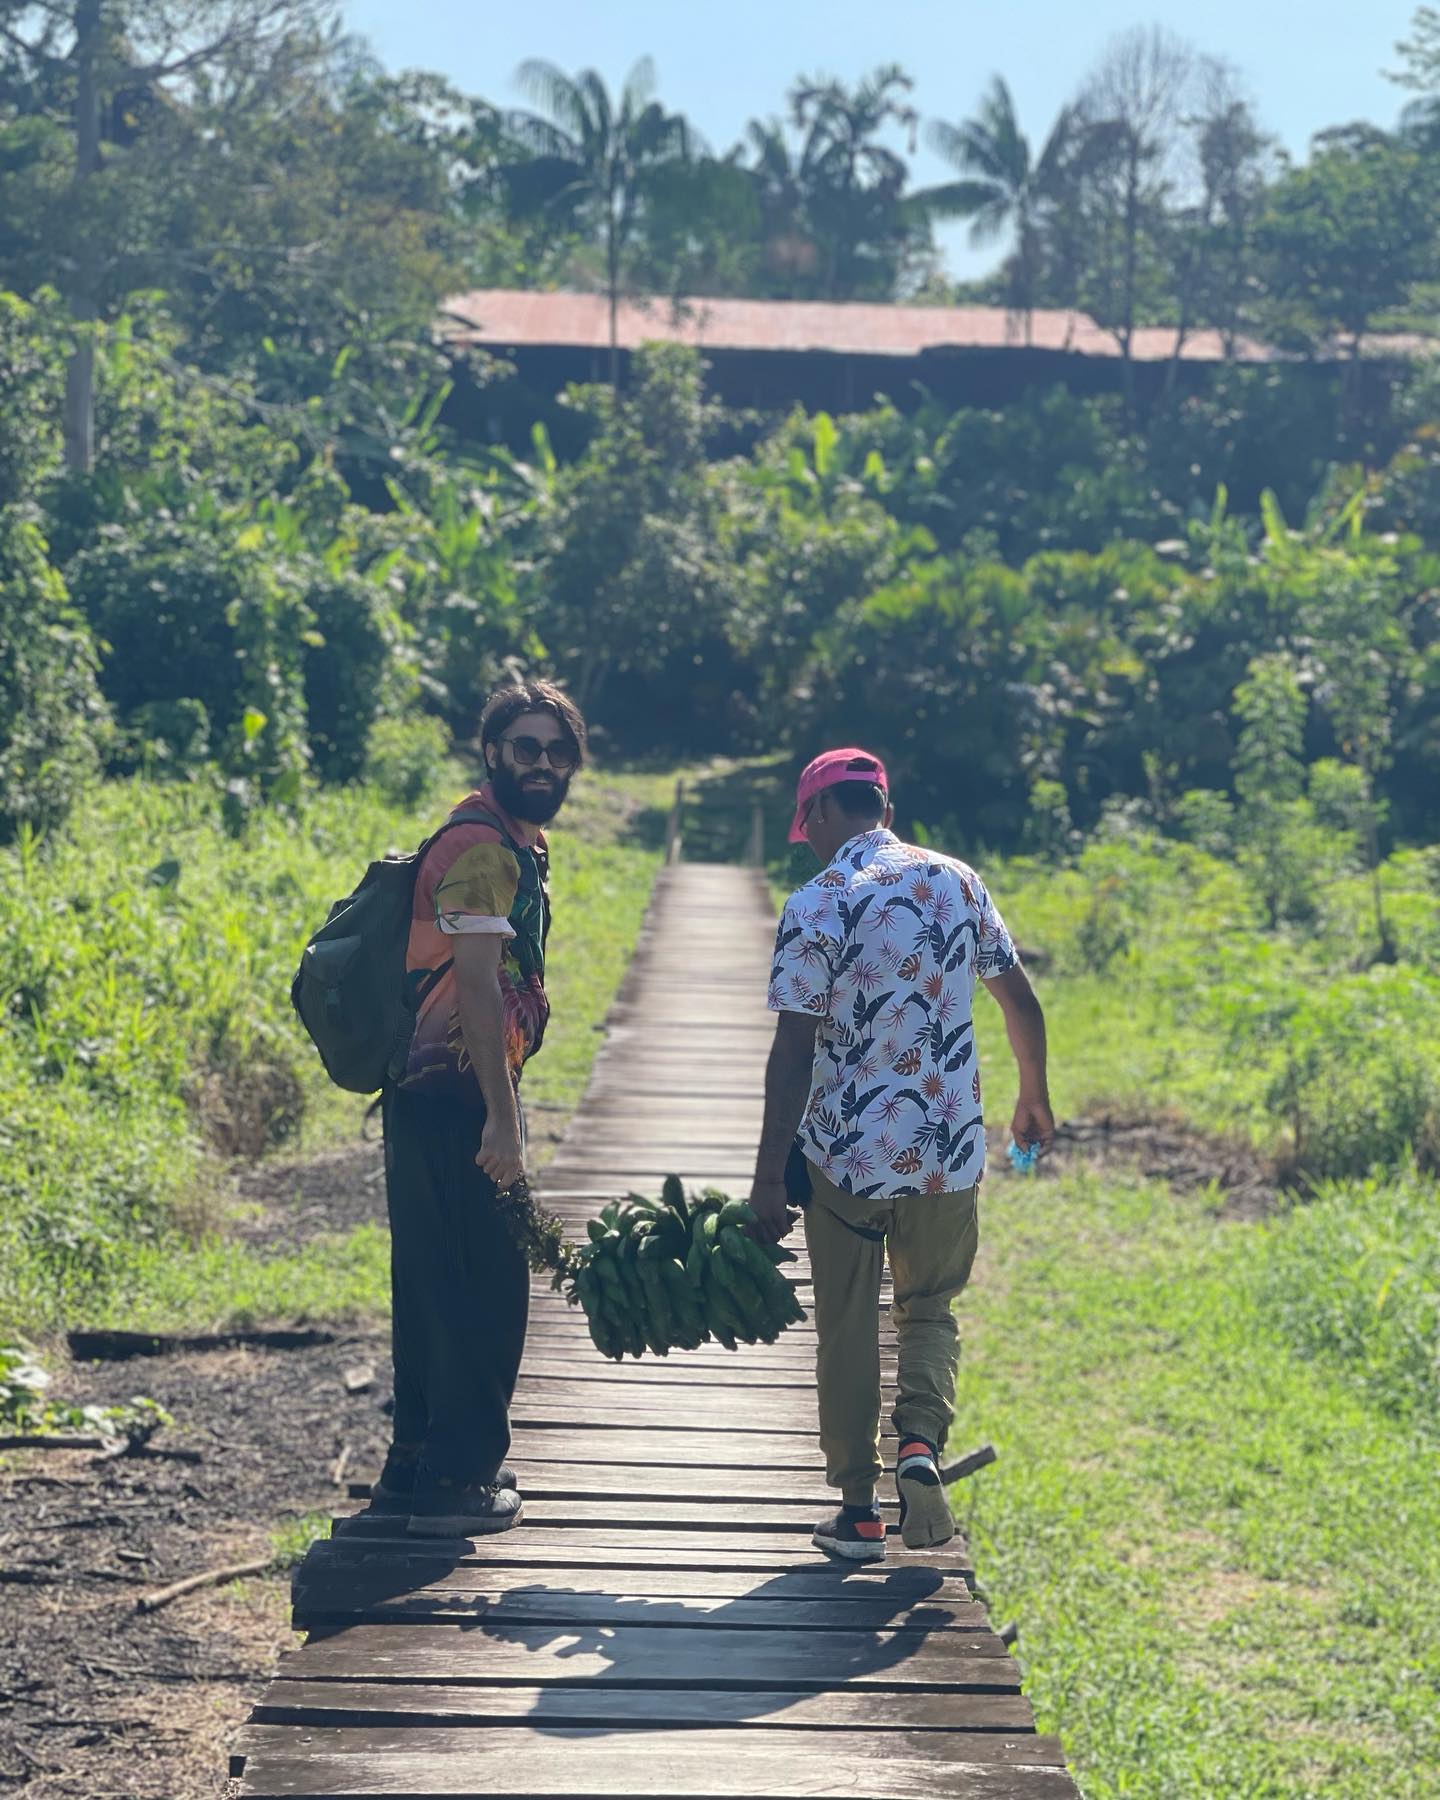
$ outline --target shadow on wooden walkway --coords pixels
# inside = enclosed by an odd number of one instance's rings
[[[237,1745],[238,1792],[248,1800],[282,1796],[674,1797],[983,1796],[987,1800],[1067,1800],[1076,1794],[1056,1739],[1037,1736],[1016,1665],[971,1594],[964,1548],[908,1555],[894,1536],[884,1565],[840,1568],[809,1545],[811,1525],[834,1501],[817,1468],[812,1327],[731,1355],[716,1347],[616,1367],[597,1357],[579,1315],[539,1283],[514,1417],[526,1523],[502,1538],[419,1544],[379,1521],[341,1521],[296,1572],[295,1623],[310,1639],[285,1659]],[[678,865],[661,874],[643,936],[582,1106],[545,1180],[546,1200],[578,1230],[603,1197],[634,1187],[653,1192],[665,1172],[743,1192],[752,1169],[771,1019],[763,1007],[774,915],[758,873],[725,866]],[[797,1273],[808,1308],[808,1270]]]

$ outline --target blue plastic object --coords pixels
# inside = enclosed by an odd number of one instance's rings
[[[1040,1147],[1038,1143],[1023,1147],[1012,1140],[1006,1149],[1010,1162],[1017,1173],[1024,1174],[1032,1172],[1040,1153]]]

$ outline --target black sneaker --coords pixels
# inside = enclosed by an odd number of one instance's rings
[[[523,1516],[523,1505],[518,1490],[495,1483],[479,1484],[451,1481],[432,1474],[422,1466],[417,1473],[407,1529],[408,1534],[423,1537],[471,1537],[502,1532],[518,1524]]]
[[[367,1510],[370,1516],[410,1517],[419,1457],[398,1455],[392,1447],[380,1476],[373,1485]],[[503,1464],[496,1475],[494,1486],[516,1490],[518,1482],[514,1469]]]
[[[896,1484],[900,1507],[899,1521],[902,1541],[907,1549],[916,1550],[939,1547],[955,1536],[955,1527],[939,1472],[937,1447],[926,1440],[911,1436],[901,1438],[896,1470]]]
[[[877,1508],[843,1505],[836,1514],[817,1525],[812,1535],[812,1542],[818,1547],[833,1555],[855,1562],[870,1562],[882,1560],[886,1555],[885,1524]]]

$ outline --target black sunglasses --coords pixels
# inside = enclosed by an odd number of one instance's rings
[[[511,749],[514,762],[521,767],[533,767],[544,754],[550,766],[557,774],[567,774],[578,766],[579,756],[575,746],[561,739],[547,743],[528,735],[502,739],[502,745],[507,745]]]

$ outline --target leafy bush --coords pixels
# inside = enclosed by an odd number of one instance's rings
[[[62,578],[49,562],[40,529],[16,507],[0,507],[0,843],[9,839],[23,824],[44,830],[62,820],[98,766],[99,746],[106,735],[107,711],[96,684],[97,659],[91,636],[70,604]]]
[[[62,334],[53,309],[53,295],[41,305],[26,303],[16,294],[0,289],[0,396],[4,399],[0,418],[0,509],[31,498],[53,473],[59,458],[59,420],[63,383]]]
[[[441,721],[426,715],[407,719],[391,718],[381,720],[370,732],[366,775],[381,795],[393,805],[415,807],[433,787],[438,773],[450,752],[449,735]]]
[[[129,529],[111,528],[70,563],[71,586],[104,647],[101,684],[116,713],[128,722],[143,706],[193,700],[204,707],[223,766],[271,788],[287,776],[292,784],[307,761],[302,664],[310,615],[285,570],[275,568],[257,554],[263,538],[259,527],[233,537],[193,519],[161,517]]]
[[[372,726],[393,701],[397,684],[397,651],[401,628],[389,596],[381,586],[356,574],[325,571],[306,584],[305,597],[314,626],[304,659],[304,697],[310,749],[317,772],[325,781],[340,782],[357,779],[364,771]]]
[[[194,778],[209,764],[211,750],[210,721],[206,708],[199,699],[185,698],[145,703],[131,711],[123,761],[152,774]]]
[[[1296,1172],[1319,1179],[1397,1167],[1412,1154],[1425,1169],[1440,1169],[1440,982],[1409,969],[1379,967],[1316,987],[1296,985],[1266,1006],[1237,1010],[1232,1019],[1232,1042],[1240,1055],[1263,1054],[1267,1072],[1266,1105],[1290,1130],[1289,1158]]]

